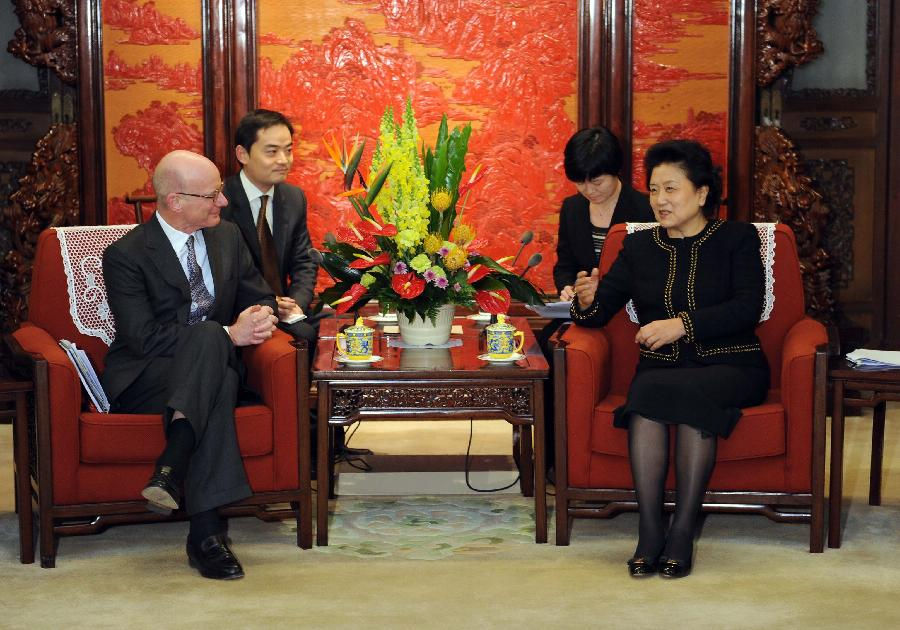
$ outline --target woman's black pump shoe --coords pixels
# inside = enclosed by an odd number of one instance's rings
[[[627,562],[630,577],[637,578],[647,577],[658,572],[659,568],[659,558],[632,557]]]
[[[689,561],[681,561],[662,557],[659,563],[659,573],[661,577],[673,579],[687,577],[690,573],[692,569],[692,563]]]

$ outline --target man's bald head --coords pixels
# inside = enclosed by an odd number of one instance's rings
[[[206,157],[196,153],[184,150],[175,150],[165,155],[158,163],[153,175],[153,185],[159,207],[169,209],[166,199],[169,194],[188,189],[192,180],[197,179],[191,175],[208,173],[211,169],[218,173],[217,166]]]
[[[221,193],[221,179],[218,169],[212,161],[199,154],[184,150],[176,150],[167,154],[159,161],[153,175],[153,184],[157,199],[157,210],[167,223],[176,229],[188,233],[218,224],[220,210],[227,202]]]

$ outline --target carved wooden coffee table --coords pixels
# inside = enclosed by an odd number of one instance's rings
[[[332,460],[334,427],[348,425],[358,420],[406,420],[499,419],[521,427],[520,453],[521,489],[525,496],[535,495],[536,543],[547,542],[544,446],[543,389],[549,368],[525,319],[511,318],[510,322],[525,333],[524,358],[511,364],[491,364],[477,358],[483,351],[483,325],[464,318],[457,318],[453,324],[462,325],[463,333],[450,338],[462,338],[463,345],[446,349],[420,348],[405,349],[389,347],[388,338],[397,336],[385,333],[383,325],[376,330],[375,353],[384,359],[370,365],[346,365],[337,361],[335,337],[340,328],[352,324],[352,319],[322,319],[316,356],[311,376],[318,389],[318,427],[328,426],[328,431],[317,431],[317,545],[328,545],[328,501],[331,489],[329,464]],[[371,320],[366,325],[377,326]]]

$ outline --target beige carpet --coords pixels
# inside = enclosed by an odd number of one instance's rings
[[[246,628],[267,627],[342,628],[654,628],[670,626],[678,628],[900,628],[900,407],[890,409],[885,454],[884,506],[867,506],[870,420],[848,417],[845,480],[845,531],[843,548],[816,555],[807,553],[807,527],[772,523],[759,516],[710,515],[698,545],[694,575],[683,581],[629,580],[624,563],[633,549],[637,518],[631,513],[606,521],[577,521],[569,548],[530,543],[529,502],[515,495],[339,498],[332,522],[332,547],[302,551],[293,546],[291,525],[234,518],[230,530],[248,577],[224,584],[199,578],[187,565],[182,547],[186,524],[119,526],[100,535],[62,539],[56,569],[19,564],[12,499],[10,426],[0,425],[0,628]],[[355,446],[368,446],[380,453],[464,453],[469,424],[433,423],[426,433],[400,423],[369,423],[352,439]],[[447,544],[442,547],[434,536],[423,542],[399,531],[406,543],[393,546],[383,543],[392,535],[393,517],[409,527],[428,526],[434,521],[447,528]],[[476,453],[509,453],[509,431],[500,423],[482,423],[476,429]],[[489,525],[487,537],[459,522],[467,511]]]

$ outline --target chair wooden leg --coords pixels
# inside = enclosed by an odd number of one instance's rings
[[[55,534],[53,518],[49,514],[49,509],[40,509],[40,530],[39,534],[40,540],[40,548],[41,564],[42,568],[54,568],[57,550],[58,539]]]
[[[565,489],[557,485],[555,488],[555,511],[556,533],[556,545],[561,546],[568,546],[570,542],[570,522],[568,514],[568,501]]]
[[[874,407],[872,438],[872,445],[870,475],[869,504],[877,506],[881,505],[882,470],[885,422],[886,402],[882,401]]]
[[[27,424],[27,403],[24,392],[19,392],[16,397],[16,413],[14,431],[15,504],[18,518],[20,549],[20,562],[24,564],[31,564],[35,561],[34,538],[34,524],[30,472],[30,459]]]

